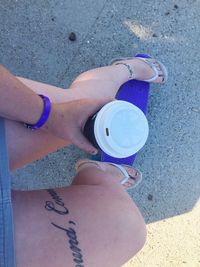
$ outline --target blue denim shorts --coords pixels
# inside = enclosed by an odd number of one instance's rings
[[[6,141],[5,130],[4,120],[0,117],[0,267],[16,267],[15,260],[14,242],[13,223],[13,216],[11,196],[11,183],[9,171],[8,156],[6,145]]]

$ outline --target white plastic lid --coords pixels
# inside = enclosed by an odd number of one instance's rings
[[[148,137],[149,128],[147,119],[143,112],[139,108],[132,104],[128,102],[119,100],[115,100],[107,104],[99,111],[95,120],[94,129],[95,137],[97,142],[102,150],[109,155],[113,157],[121,158],[128,157],[134,154],[140,150],[144,145]]]

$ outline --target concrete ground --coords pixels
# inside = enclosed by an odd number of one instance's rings
[[[148,112],[148,118],[150,126],[150,135],[145,147],[140,151],[135,165],[143,171],[143,182],[130,194],[139,207],[147,223],[148,236],[146,245],[139,254],[128,262],[124,267],[164,267],[195,267],[200,266],[200,204],[199,200],[200,188],[199,178],[200,174],[200,91],[199,85],[200,59],[199,49],[200,23],[200,0],[133,1],[129,0],[105,1],[77,0],[69,1],[48,0],[44,1],[36,0],[0,0],[0,62],[15,74],[59,86],[67,87],[77,74],[88,69],[106,64],[113,58],[119,56],[129,56],[139,52],[147,52],[158,58],[165,63],[169,70],[169,81],[162,87],[152,86]],[[61,186],[68,184],[73,173],[73,163],[77,159],[86,155],[74,147],[61,150],[20,170],[13,174],[13,188],[28,189]],[[68,34],[73,31],[78,36],[75,42],[68,40]]]

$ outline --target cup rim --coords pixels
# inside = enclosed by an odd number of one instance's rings
[[[98,113],[95,120],[94,127],[94,131],[96,140],[98,144],[102,151],[103,151],[107,154],[113,157],[122,158],[128,157],[138,152],[144,145],[145,144],[148,137],[149,130],[148,123],[147,119],[144,113],[136,106],[126,101],[120,100],[114,100],[105,105]],[[143,121],[143,133],[144,133],[142,137],[134,148],[133,150],[133,147],[129,148],[124,148],[119,145],[113,140],[112,135],[107,136],[106,128],[109,129],[110,121],[111,123],[115,111],[119,112],[120,108],[121,110],[125,109],[134,110],[134,112],[136,112],[139,117],[139,119]],[[108,116],[108,112],[111,110],[109,118]],[[107,112],[107,116],[105,115]]]

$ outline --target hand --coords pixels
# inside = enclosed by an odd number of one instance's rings
[[[98,151],[85,137],[82,132],[86,122],[88,118],[101,108],[105,104],[113,100],[114,99],[80,99],[82,100],[77,100],[63,103],[53,104],[49,118],[47,122],[43,127],[45,129],[58,137],[66,140],[75,145],[79,148],[91,154],[96,154]]]

